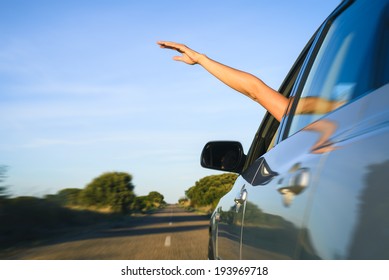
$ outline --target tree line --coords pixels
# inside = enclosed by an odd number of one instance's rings
[[[44,199],[50,202],[55,203],[61,206],[70,207],[88,208],[97,210],[102,209],[117,213],[125,213],[133,211],[146,211],[154,208],[158,208],[165,205],[164,196],[157,191],[153,191],[144,196],[136,196],[134,192],[134,186],[132,182],[133,178],[131,174],[124,172],[106,172],[95,178],[83,189],[77,188],[66,188],[59,191],[55,194],[46,195]],[[4,184],[6,177],[7,166],[0,164],[0,200],[4,205],[5,200],[28,200],[28,197],[9,198],[7,190],[8,186]]]
[[[126,213],[136,211],[144,212],[165,205],[164,196],[157,191],[153,191],[144,196],[136,196],[134,192],[133,178],[131,174],[124,172],[106,172],[95,178],[83,189],[77,188],[66,188],[59,191],[55,194],[45,196],[46,200],[66,207],[81,208],[98,210],[103,209],[117,213]],[[238,175],[233,173],[226,173],[219,175],[213,175],[207,176],[195,182],[195,185],[185,191],[185,198],[180,199],[178,203],[188,205],[194,208],[208,208],[209,211],[213,211],[221,197],[230,191]],[[1,183],[5,182],[7,166],[0,166],[0,201],[7,199],[6,186]]]

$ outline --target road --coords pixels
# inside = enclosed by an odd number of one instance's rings
[[[37,260],[35,259],[52,260],[132,260],[198,260],[207,259],[208,231],[208,227],[209,221],[207,217],[183,210],[174,205],[171,205],[150,215],[132,218],[125,222],[102,227],[97,229],[91,229],[77,233],[74,233],[66,237],[60,237],[56,240],[51,240],[49,244],[39,246],[20,251],[10,258],[14,259]]]

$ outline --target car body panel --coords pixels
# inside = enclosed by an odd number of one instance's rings
[[[215,252],[217,259],[240,259],[241,248],[240,250],[242,225],[244,209],[241,205],[236,203],[235,200],[248,183],[245,179],[239,176],[231,190],[218,205],[216,210],[217,228],[216,237],[217,235],[217,240]]]
[[[312,243],[317,257],[324,259],[389,259],[389,220],[386,215],[389,211],[389,151],[387,147],[389,139],[389,84],[373,92],[356,102],[364,105],[361,111],[359,125],[353,127],[351,131],[343,137],[338,137],[333,139],[334,150],[329,154],[325,165],[318,180],[308,219],[305,225],[306,231],[305,242],[308,238]],[[301,254],[300,258],[309,258],[311,257]]]

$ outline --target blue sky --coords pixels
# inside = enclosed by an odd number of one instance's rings
[[[161,192],[168,202],[175,202],[200,178],[217,172],[201,168],[199,164],[200,153],[205,143],[211,140],[239,140],[247,150],[265,111],[257,104],[220,83],[199,66],[190,66],[171,60],[176,53],[158,48],[155,41],[164,40],[180,42],[223,63],[256,75],[274,88],[278,87],[305,44],[328,14],[339,4],[339,0],[272,1],[258,0],[175,1],[171,0],[117,1],[100,0],[90,1],[44,1],[0,0],[0,156],[0,163],[9,166],[7,183],[13,196],[28,195],[40,196],[56,192],[60,189],[74,187],[82,188],[101,173],[109,171],[120,171],[132,174],[136,195],[143,195],[155,190]]]

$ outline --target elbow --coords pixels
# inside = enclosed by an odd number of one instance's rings
[[[289,99],[279,93],[279,101],[275,104],[274,108],[274,112],[269,111],[280,123],[285,114],[287,110],[289,102]]]

